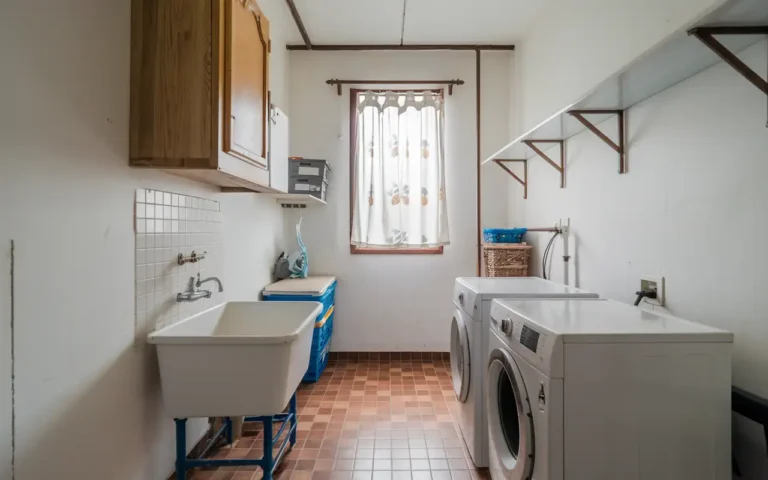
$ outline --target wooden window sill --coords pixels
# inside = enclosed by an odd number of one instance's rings
[[[443,254],[443,246],[434,247],[399,249],[389,249],[370,247],[361,247],[350,245],[350,252],[353,254],[372,254],[377,255],[382,254],[384,255],[389,254],[418,255],[439,255]]]

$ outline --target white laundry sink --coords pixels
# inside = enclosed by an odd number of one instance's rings
[[[299,384],[309,365],[314,320],[322,309],[322,304],[315,302],[228,302],[207,310],[149,335],[148,341],[157,346],[163,396],[167,411],[175,418],[222,416],[251,416],[268,415],[282,412]]]

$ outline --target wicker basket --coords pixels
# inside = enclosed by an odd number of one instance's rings
[[[489,277],[522,277],[529,276],[529,267],[532,250],[532,246],[525,244],[483,244],[483,250],[486,274]]]

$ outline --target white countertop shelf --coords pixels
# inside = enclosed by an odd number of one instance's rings
[[[699,40],[685,31],[675,33],[665,42],[639,58],[622,71],[603,82],[585,97],[567,105],[538,125],[512,141],[484,160],[482,164],[489,164],[495,159],[529,159],[537,154],[523,142],[533,140],[565,140],[585,130],[585,126],[567,112],[575,110],[608,110],[623,111],[722,61],[717,55]],[[768,0],[732,0],[697,24],[695,28],[715,26],[768,26]],[[766,38],[765,34],[743,35],[719,35],[716,39],[735,54]],[[612,117],[613,114],[589,114],[589,121],[596,125]]]

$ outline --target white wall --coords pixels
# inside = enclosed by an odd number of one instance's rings
[[[587,0],[552,0],[527,31],[522,41],[516,44],[516,99],[519,105],[516,113],[519,132],[526,131],[568,104],[582,97],[602,81],[623,68],[631,61],[661,42],[671,34],[697,20],[717,6],[725,0]]]
[[[282,212],[273,200],[253,194],[223,195],[211,188],[158,172],[128,169],[128,141],[130,2],[83,0],[40,5],[19,1],[3,3],[0,12],[0,56],[8,66],[0,77],[2,113],[0,120],[0,316],[0,365],[3,369],[0,387],[0,478],[9,479],[8,452],[10,410],[8,406],[8,280],[10,239],[16,240],[16,479],[21,480],[48,478],[98,478],[122,480],[157,480],[167,478],[173,469],[174,449],[173,422],[162,409],[155,353],[150,347],[134,348],[134,266],[133,197],[136,188],[145,187],[219,199],[224,216],[224,283],[227,299],[256,299],[260,288],[270,281],[270,269],[282,236]],[[287,104],[287,93],[277,79],[284,79],[287,65],[278,62],[271,81],[277,97]],[[274,57],[284,58],[284,45],[273,45]]]
[[[617,175],[617,155],[590,132],[583,132],[567,142],[567,188],[559,189],[557,173],[540,158],[529,161],[529,199],[523,201],[521,187],[511,187],[513,221],[526,225],[547,225],[562,217],[572,217],[575,239],[574,276],[579,286],[620,301],[631,302],[638,287],[640,273],[665,275],[668,309],[678,316],[731,330],[735,333],[734,384],[768,399],[768,378],[765,373],[768,362],[768,324],[764,318],[768,307],[766,271],[768,259],[763,240],[768,233],[765,217],[768,194],[764,180],[768,174],[768,138],[766,102],[758,90],[723,62],[628,110],[628,174]],[[757,452],[751,461],[763,462],[763,474],[751,478],[766,478],[765,447],[750,441],[762,443],[760,431],[739,423],[736,449]],[[741,53],[741,57],[758,72],[766,72],[767,43],[762,42]],[[552,270],[554,280],[562,280],[559,242]],[[528,239],[536,241],[538,259],[547,236],[530,234]],[[599,126],[610,135],[615,135],[615,120]]]
[[[291,120],[291,155],[327,159],[333,167],[327,205],[285,215],[288,234],[293,235],[293,226],[303,213],[303,237],[308,246],[311,274],[325,273],[338,275],[339,279],[333,349],[337,351],[447,351],[449,323],[453,312],[449,299],[455,277],[476,274],[476,177],[475,108],[475,52],[292,52],[290,56],[292,113]],[[391,79],[461,78],[466,84],[454,88],[453,96],[446,96],[446,138],[447,188],[451,243],[442,255],[351,255],[349,244],[349,94],[346,88],[342,97],[324,82],[331,78]],[[504,57],[503,64],[495,69],[489,60],[482,67],[505,76],[509,61]],[[488,90],[482,93],[489,99],[505,93]]]
[[[513,110],[512,99],[512,73],[514,54],[510,52],[490,52],[482,52],[481,86],[481,161],[498,149],[498,146],[508,142],[510,137],[510,124]],[[507,179],[496,172],[497,166],[493,169],[485,167],[481,169],[481,223],[483,228],[502,228],[506,226],[508,214],[507,189]]]

